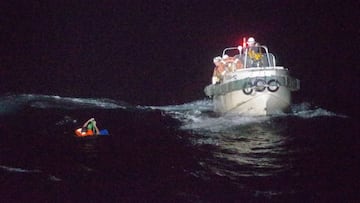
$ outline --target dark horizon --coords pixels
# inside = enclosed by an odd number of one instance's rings
[[[210,81],[213,66],[212,58],[220,54],[225,47],[238,45],[242,38],[253,36],[259,42],[267,46],[277,59],[278,64],[289,68],[293,75],[301,80],[301,91],[294,94],[295,102],[313,102],[317,105],[345,112],[358,112],[359,92],[358,71],[355,63],[356,59],[358,34],[356,3],[348,3],[337,1],[324,4],[311,1],[275,4],[270,1],[242,3],[237,1],[230,1],[204,4],[199,1],[175,3],[156,2],[148,3],[138,1],[132,2],[121,2],[112,1],[104,3],[81,4],[77,3],[2,3],[2,36],[0,72],[1,94],[29,93],[79,97],[103,97],[122,100],[134,104],[156,105],[161,104],[177,104],[205,98],[203,89]]]

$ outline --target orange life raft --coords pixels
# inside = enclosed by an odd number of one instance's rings
[[[93,136],[94,136],[94,134],[92,130],[87,129],[86,131],[82,131],[82,128],[79,128],[76,130],[75,131],[76,136],[80,137]]]

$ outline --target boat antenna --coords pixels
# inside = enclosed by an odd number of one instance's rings
[[[243,46],[245,49],[246,45],[246,37],[243,37]]]

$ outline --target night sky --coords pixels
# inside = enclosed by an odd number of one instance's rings
[[[275,55],[279,64],[289,68],[294,76],[301,80],[302,90],[293,96],[297,102],[312,102],[325,108],[339,109],[348,112],[358,112],[359,94],[359,69],[358,65],[359,43],[359,5],[358,1],[233,1],[104,1],[75,3],[70,1],[9,1],[0,3],[1,12],[0,79],[0,94],[28,93],[78,97],[103,97],[125,101],[133,104],[152,105],[178,104],[204,98],[203,88],[210,82],[213,67],[212,58],[220,54],[225,47],[238,45],[243,37],[253,36],[260,43],[268,46]]]

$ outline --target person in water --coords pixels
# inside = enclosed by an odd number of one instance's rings
[[[99,134],[99,130],[96,124],[96,122],[94,118],[92,118],[87,121],[86,121],[82,127],[81,132],[84,133],[88,134],[97,135]]]

